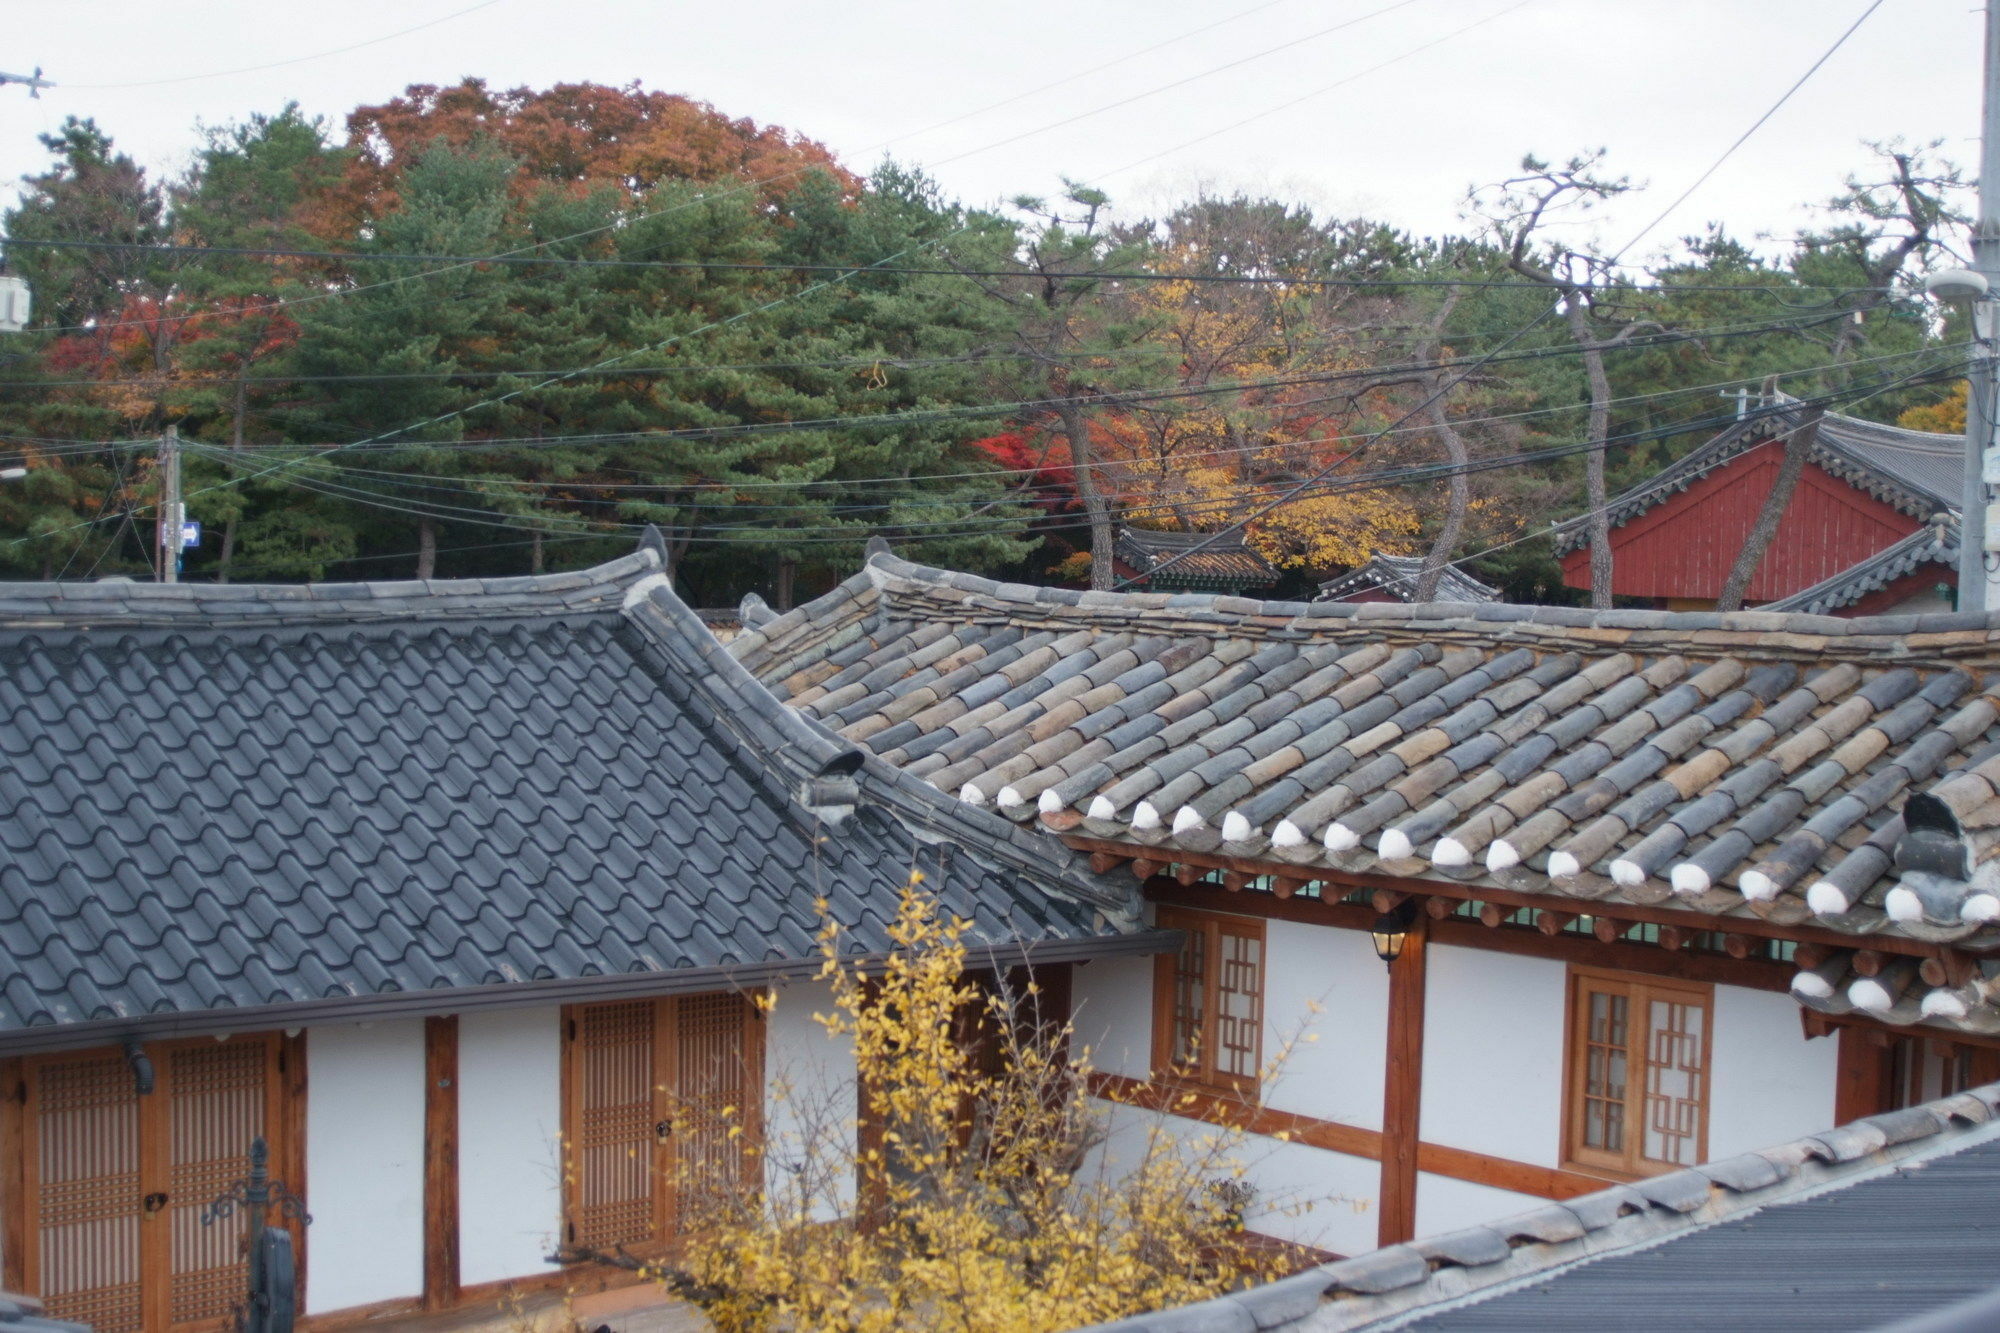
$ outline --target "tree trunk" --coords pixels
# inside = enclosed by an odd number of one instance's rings
[[[241,452],[245,443],[245,420],[247,405],[247,380],[240,375],[235,387],[232,409],[231,446],[232,452]],[[230,580],[234,548],[236,543],[238,518],[232,517],[225,521],[222,543],[217,564],[216,578],[218,583],[227,584]]]
[[[428,517],[421,517],[418,524],[418,538],[419,544],[415,577],[419,580],[427,580],[434,577],[436,561],[436,533],[434,521]]]
[[[1607,444],[1611,390],[1601,351],[1596,348],[1586,309],[1579,294],[1572,291],[1565,295],[1565,313],[1573,338],[1582,351],[1590,398],[1587,429],[1586,476],[1592,609],[1609,609],[1612,605],[1613,560],[1611,551],[1605,452]]]
[[[216,571],[217,583],[226,584],[230,581],[234,549],[237,537],[238,520],[233,517],[225,521]]]
[[[1777,478],[1731,567],[1718,599],[1718,611],[1740,611],[1750,580],[1776,534],[1814,444],[1825,408],[1816,406],[1807,410],[1800,424],[1789,433]]]
[[[544,572],[544,565],[545,559],[543,533],[539,530],[534,530],[531,539],[531,575],[539,575]]]
[[[780,613],[792,610],[793,603],[796,573],[798,565],[797,558],[790,556],[779,556],[775,594],[776,598],[776,610]]]
[[[1425,410],[1433,432],[1444,445],[1454,470],[1449,479],[1446,516],[1420,570],[1414,597],[1417,602],[1435,601],[1438,586],[1462,534],[1469,508],[1470,480],[1465,468],[1469,461],[1469,453],[1463,438],[1449,421],[1437,375],[1423,388],[1430,398]]]
[[[1088,422],[1079,407],[1067,398],[1069,386],[1065,378],[1062,390],[1065,399],[1056,407],[1070,447],[1072,469],[1079,497],[1083,504],[1091,534],[1091,587],[1095,590],[1111,590],[1114,580],[1114,526],[1108,505],[1096,482],[1094,450],[1089,437]]]

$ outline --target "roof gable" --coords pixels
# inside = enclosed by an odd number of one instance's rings
[[[1817,468],[1912,518],[1924,520],[1941,511],[1955,512],[1960,504],[1963,443],[1959,437],[1903,429],[1829,412],[1822,419],[1809,460]],[[1626,524],[1766,441],[1780,439],[1802,423],[1802,411],[1788,398],[1742,419],[1645,481],[1612,498],[1606,513],[1613,528]],[[1559,525],[1554,542],[1558,556],[1588,544],[1588,524],[1582,516]]]
[[[426,996],[681,977],[746,981],[814,959],[822,898],[858,952],[882,952],[897,890],[919,868],[950,910],[974,920],[974,947],[1062,943],[1114,933],[1130,902],[1045,841],[944,799],[779,705],[716,643],[643,554],[579,577],[298,590],[16,585],[0,637],[0,846],[0,944],[14,961],[0,985],[0,1034],[64,1025],[94,1028],[204,1011],[410,1004]]]

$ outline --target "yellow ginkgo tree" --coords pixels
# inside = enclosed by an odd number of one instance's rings
[[[1247,1194],[1228,1133],[1177,1134],[1154,1128],[1109,1154],[1107,1107],[1091,1097],[1088,1053],[1075,1048],[1067,1022],[1038,1022],[1042,990],[1034,981],[983,983],[967,969],[966,922],[945,916],[913,875],[891,932],[896,948],[882,967],[863,970],[842,953],[838,929],[828,926],[821,940],[832,1011],[815,1015],[830,1037],[853,1048],[860,1093],[838,1104],[793,1105],[772,1118],[790,1126],[771,1137],[762,1196],[704,1193],[698,1180],[685,1181],[681,1197],[693,1203],[679,1251],[660,1274],[701,1305],[723,1333],[777,1329],[880,1333],[917,1329],[1017,1333],[1066,1329],[1193,1301],[1274,1273],[1284,1256],[1247,1238],[1240,1218]]]

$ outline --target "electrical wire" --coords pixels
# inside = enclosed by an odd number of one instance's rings
[[[155,87],[227,77],[285,67],[343,54],[377,45],[436,26],[493,6],[502,0],[480,0],[480,2],[431,20],[381,36],[339,48],[254,66],[133,82],[93,84],[66,84],[67,88],[75,90],[118,90]]]
[[[344,263],[441,263],[456,267],[498,265],[717,272],[840,273],[854,267],[819,263],[574,258],[509,252],[485,257],[436,253],[343,251],[58,239],[8,239],[4,248],[67,250],[245,258],[291,258]],[[1456,286],[1473,290],[1546,290],[1548,284],[1525,279],[1316,277],[1286,274],[1189,273],[1172,271],[1088,269],[1056,276],[1072,281],[1151,282],[1323,289],[1405,290]],[[1578,284],[1578,290],[1638,297],[1696,292],[1783,295],[1807,291],[1834,292],[1841,296],[1895,292],[1897,288],[1794,282],[1778,285],[1675,283],[1649,286],[1621,282]],[[1021,269],[935,268],[872,265],[870,271],[888,275],[1007,279],[1035,278],[1039,275]],[[203,311],[158,318],[186,321],[211,315],[238,316],[245,310]],[[36,331],[44,333],[93,330],[120,325],[97,324]],[[1318,91],[1323,93],[1395,62],[1390,60]],[[1107,178],[1155,159],[1148,157],[1101,175]],[[1402,60],[1449,39],[1456,32],[1396,58]],[[1153,156],[1165,156],[1189,146],[1183,143]],[[249,306],[246,313],[260,313],[273,305]],[[1534,2],[1521,0],[1505,13]]]
[[[1741,422],[1734,413],[1622,433],[1603,442],[1576,441],[1502,458],[1472,460],[1465,464],[1445,462],[1374,471],[1322,481],[1311,489],[1310,498],[1384,489],[1418,480],[1433,480],[1578,456],[1614,444],[1625,446]],[[482,509],[373,491],[315,475],[295,473],[281,479],[283,483],[327,497],[412,516],[479,526],[557,533],[577,533],[579,527],[543,528]],[[701,544],[737,543],[748,539],[717,534],[741,533],[763,540],[802,545],[851,543],[858,533],[874,532],[883,523],[880,517],[844,527],[775,528],[767,524],[708,524],[689,539]],[[925,523],[896,520],[890,523],[904,540],[938,540],[1020,528],[1021,518],[1009,517],[972,523],[958,518]],[[1789,402],[1785,411],[1804,405],[1865,401],[1890,390],[1958,377],[1967,363],[1960,361],[1948,367],[1915,371],[1864,391],[1853,388]],[[1223,516],[1241,507],[1238,496],[1131,507],[1124,516],[1199,518]],[[600,520],[576,520],[607,531],[641,531],[647,524]],[[697,511],[705,507],[728,515],[736,506],[670,505]],[[878,515],[888,505],[872,507],[866,512]],[[844,535],[814,536],[834,532]]]
[[[1745,132],[1738,136],[1704,172],[1669,207],[1614,252],[1609,262],[1614,266],[1669,214],[1683,203],[1762,127],[1832,56],[1883,0],[1872,0],[1868,8]],[[1289,502],[1290,493],[1266,504],[1244,518],[1160,562],[1149,571],[1149,577],[1186,560]],[[1485,363],[1484,359],[1429,394],[1424,400],[1391,424],[1399,427],[1446,396]],[[1515,336],[1520,336],[1554,315],[1570,297],[1566,293]],[[1338,459],[1297,487],[1298,492],[1345,461]],[[1370,442],[1366,440],[1345,456],[1350,459]],[[1126,579],[1115,586],[1128,587],[1134,580]],[[1503,350],[1512,340],[1495,350]]]
[[[342,474],[437,483],[466,490],[505,486],[540,491],[636,492],[653,495],[722,492],[732,495],[761,490],[801,491],[819,487],[851,492],[875,485],[900,488],[956,480],[992,481],[1009,477],[1030,478],[1048,472],[1069,472],[1086,469],[1103,475],[1144,470],[1130,459],[1108,459],[1080,466],[1068,463],[1050,466],[881,477],[832,477],[786,481],[613,483],[585,477],[537,479],[496,476],[469,477],[341,465]],[[1172,451],[1171,460],[1177,465],[1255,454],[1275,454],[1316,445],[1337,443],[1348,436],[1337,434],[1213,449]],[[1576,413],[1581,408],[1570,403],[1453,420],[1459,428]],[[1753,382],[1737,379],[1644,394],[1623,395],[1607,400],[1607,407],[1693,395]],[[1838,366],[1857,367],[1941,352],[1941,348],[1923,348],[1845,363],[1828,363],[1787,372],[1779,378],[1791,378]],[[896,496],[877,503],[895,503],[903,507],[955,507],[968,501],[968,497],[921,500]],[[184,448],[217,456],[242,458],[240,452],[184,439]],[[727,506],[733,512],[763,507],[791,513],[796,504],[749,505],[733,500]],[[1428,434],[1433,429],[1427,425],[1405,425],[1388,434]],[[1033,493],[1019,487],[1009,495],[971,497],[996,502]],[[567,503],[619,503],[567,495]],[[1699,423],[1678,428],[1683,431],[1699,428]]]

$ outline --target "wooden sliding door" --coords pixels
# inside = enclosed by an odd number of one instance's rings
[[[18,1237],[20,1254],[8,1254],[8,1275],[44,1300],[52,1317],[88,1323],[103,1333],[151,1329],[203,1329],[218,1326],[246,1296],[245,1236],[240,1212],[203,1226],[202,1210],[246,1173],[251,1140],[262,1135],[271,1146],[274,1169],[282,1175],[288,1161],[283,1040],[274,1035],[155,1043],[144,1048],[154,1072],[153,1091],[140,1095],[131,1062],[121,1050],[102,1050],[29,1058],[13,1067],[16,1119],[8,1128],[9,1176],[20,1185],[20,1203],[9,1203],[9,1240]]]
[[[719,993],[571,1007],[565,1014],[564,1103],[566,1240],[573,1251],[606,1253],[664,1245],[702,1204],[690,1191],[727,1199],[755,1186],[763,1084],[762,1019],[755,1006],[738,993]]]

